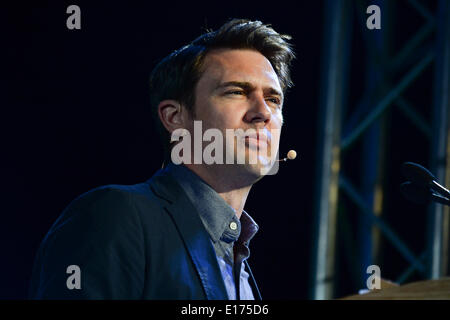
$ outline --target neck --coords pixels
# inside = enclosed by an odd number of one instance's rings
[[[212,165],[207,168],[201,165],[189,164],[185,164],[186,167],[195,173],[218,193],[224,200],[227,203],[235,210],[236,216],[240,219],[247,197],[253,184],[245,183],[235,178],[240,176],[229,172],[222,172],[218,170],[213,170]]]

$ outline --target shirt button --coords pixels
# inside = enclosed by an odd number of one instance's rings
[[[237,223],[233,221],[233,222],[230,223],[230,229],[232,230],[236,230],[237,228]]]

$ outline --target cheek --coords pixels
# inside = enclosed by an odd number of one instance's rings
[[[284,120],[282,111],[278,109],[272,115],[272,119],[275,124],[279,127],[281,128],[282,125]]]
[[[238,110],[229,105],[222,102],[218,99],[211,98],[211,100],[203,104],[199,105],[199,111],[197,115],[197,119],[203,121],[208,127],[215,128],[225,128],[225,126],[230,126],[234,121],[235,116]]]
[[[280,131],[283,125],[283,116],[281,112],[274,112],[273,114],[272,112],[271,120],[268,126],[269,126],[270,130],[276,130]]]
[[[210,119],[210,124],[220,129],[237,129],[242,127],[242,122],[244,115],[242,110],[216,110],[213,115],[212,113]]]

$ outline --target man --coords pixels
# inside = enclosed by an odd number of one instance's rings
[[[294,55],[286,37],[258,21],[232,20],[216,31],[204,34],[188,45],[174,52],[158,64],[151,74],[151,103],[164,146],[166,167],[160,170],[147,182],[131,186],[110,185],[95,189],[81,196],[70,204],[52,227],[39,248],[33,272],[30,294],[31,298],[66,299],[262,299],[247,261],[250,241],[258,229],[257,223],[243,209],[252,184],[262,178],[265,167],[273,165],[278,150],[279,134],[283,121],[282,108],[285,90],[291,85],[288,68]],[[225,136],[227,130],[257,133],[236,135],[223,141],[223,149],[215,148],[216,156],[223,151],[232,162],[219,161],[213,163],[195,160],[197,141],[184,149],[177,159],[173,149],[195,134],[199,120],[204,130],[213,129]],[[179,165],[172,163],[180,159],[195,159]],[[170,141],[179,141],[179,131],[184,133],[183,140],[173,145]],[[206,149],[202,139],[200,154]],[[241,157],[245,158],[244,163],[235,161]],[[247,161],[253,157],[257,162]]]

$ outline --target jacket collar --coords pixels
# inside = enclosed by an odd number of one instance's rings
[[[153,192],[162,200],[161,202],[167,213],[172,217],[183,240],[191,258],[194,264],[208,300],[226,300],[228,297],[217,260],[216,255],[209,236],[200,219],[199,214],[175,179],[172,176],[167,168],[158,171],[148,182]]]
[[[175,179],[199,214],[201,220],[214,243],[220,240],[225,234],[230,236],[229,242],[238,240],[240,232],[240,222],[235,213],[235,211],[214,189],[195,173],[185,166],[169,163],[167,167],[171,174]],[[232,220],[236,222],[239,227],[235,230],[227,230]]]
[[[200,218],[199,214],[180,185],[170,172],[170,165],[155,173],[153,177],[147,181],[154,194],[161,199],[163,206],[175,223],[197,270],[199,278],[201,282],[208,300],[227,300],[228,296],[214,249],[210,240],[210,236],[206,230]],[[260,292],[247,261],[244,261],[249,272],[250,285],[253,287],[256,300],[262,300]],[[250,240],[257,229],[251,232]],[[205,243],[210,244],[205,247]]]

